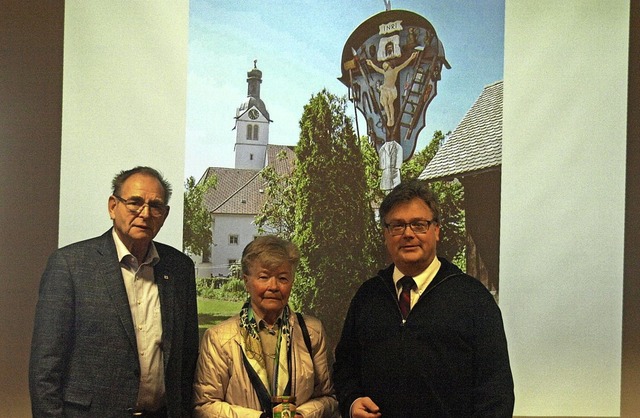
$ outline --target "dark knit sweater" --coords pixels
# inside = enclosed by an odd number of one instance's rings
[[[348,417],[351,405],[357,397],[369,396],[378,406],[384,418],[403,417],[511,417],[514,403],[513,381],[511,373],[501,313],[490,292],[476,279],[461,272],[456,266],[441,258],[441,268],[413,308],[403,326],[392,277],[394,266],[390,266],[362,284],[352,300],[345,322],[340,342],[337,346],[334,370],[334,382],[343,417]]]

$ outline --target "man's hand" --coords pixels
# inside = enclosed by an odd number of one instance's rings
[[[351,418],[373,418],[382,417],[378,406],[374,403],[372,399],[368,397],[363,397],[355,400],[351,407]]]

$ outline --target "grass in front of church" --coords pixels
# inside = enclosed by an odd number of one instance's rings
[[[234,315],[239,313],[244,301],[232,301],[212,299],[198,297],[198,317],[200,336],[201,338],[205,330]]]

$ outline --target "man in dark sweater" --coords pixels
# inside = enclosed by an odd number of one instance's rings
[[[416,180],[402,183],[394,188],[381,204],[380,215],[386,246],[393,263],[363,284],[352,299],[335,355],[334,382],[343,417],[364,418],[389,417],[512,417],[514,402],[513,383],[501,313],[490,292],[477,280],[443,258],[436,257],[436,248],[440,233],[439,213],[435,199],[426,185]]]

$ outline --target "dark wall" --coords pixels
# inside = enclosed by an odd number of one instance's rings
[[[621,413],[622,417],[637,417],[640,413],[640,347],[640,81],[640,1],[632,0],[630,12],[629,68],[627,126],[626,199],[625,205],[624,280],[622,340]]]
[[[0,5],[0,263],[0,369],[0,417],[30,417],[27,374],[29,349],[38,283],[48,255],[58,246],[58,223],[62,90],[64,0],[35,1],[1,0]]]
[[[0,286],[0,417],[30,417],[27,378],[29,346],[39,278],[48,256],[58,245],[58,226],[63,46],[64,4],[62,0],[31,1],[17,0],[0,0]],[[640,307],[640,12],[639,1],[631,0],[628,125],[627,194],[626,217],[621,411],[623,417],[637,416],[640,406]],[[606,227],[606,213],[601,223]]]
[[[500,241],[500,205],[501,183],[501,170],[486,172],[472,176],[466,176],[461,181],[464,187],[465,199],[465,212],[467,232],[476,248],[470,248],[471,254],[467,259],[467,272],[482,281],[490,290],[495,291],[499,290],[499,263]]]

